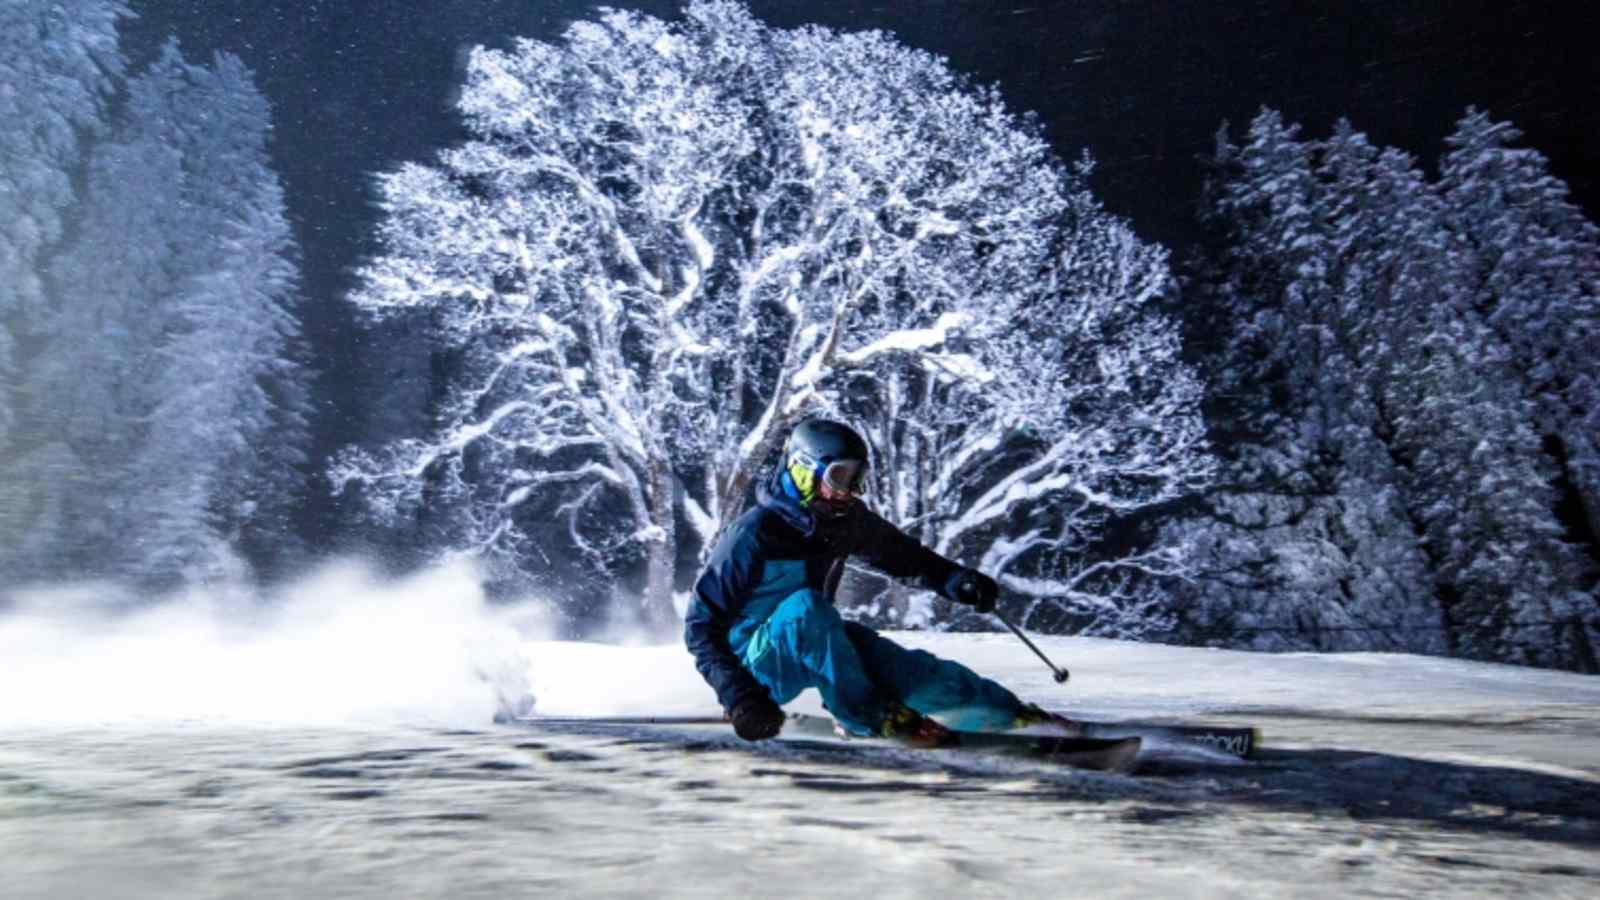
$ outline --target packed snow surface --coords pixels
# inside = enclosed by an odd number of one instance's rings
[[[713,699],[680,646],[622,646],[526,639],[530,629],[435,581],[378,589],[349,574],[304,594],[249,632],[220,628],[196,608],[81,622],[16,611],[0,617],[0,650],[10,670],[0,697],[0,897],[18,897],[785,896],[1597,896],[1600,876],[1600,678],[1392,654],[1267,655],[1070,638],[1040,638],[1041,649],[1074,674],[1063,686],[1011,635],[899,634],[894,638],[963,661],[1044,705],[1090,717],[1259,724],[1266,740],[1258,759],[1243,763],[1175,747],[1150,747],[1133,776],[1096,774],[954,752],[921,753],[859,742],[780,741],[746,746],[723,727],[493,725],[488,712],[516,690],[531,689],[539,715],[716,714]],[[321,601],[338,590],[369,599],[387,594],[394,608],[357,603],[365,630]],[[794,709],[820,711],[810,693]]]

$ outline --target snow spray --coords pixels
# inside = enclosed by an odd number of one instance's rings
[[[108,586],[89,584],[15,592],[0,619],[0,658],[5,660],[6,677],[0,680],[0,724],[98,724],[143,721],[231,721],[277,725],[355,726],[404,723],[464,727],[488,726],[498,714],[530,708],[525,640],[541,631],[525,614],[488,605],[474,569],[464,564],[444,566],[399,580],[384,580],[359,563],[330,565],[289,586],[265,594],[243,585],[210,586],[151,601]]]

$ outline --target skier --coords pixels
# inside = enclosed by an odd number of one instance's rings
[[[867,483],[869,459],[865,441],[847,425],[812,418],[797,425],[786,443],[781,464],[757,491],[757,505],[738,518],[721,538],[699,579],[686,616],[685,641],[740,737],[752,741],[775,737],[785,720],[781,708],[810,686],[818,689],[824,704],[842,729],[854,735],[899,738],[934,747],[950,739],[948,728],[928,717],[938,715],[954,729],[999,730],[1058,720],[1055,716],[1019,700],[1011,691],[957,663],[897,645],[864,625],[843,621],[833,602],[847,556],[855,555],[890,576],[909,580],[981,612],[993,612],[999,587],[991,577],[942,557],[909,537],[859,502]]]

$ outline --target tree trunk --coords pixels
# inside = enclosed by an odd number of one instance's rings
[[[1573,657],[1576,662],[1578,671],[1591,675],[1600,674],[1600,660],[1597,660],[1593,644],[1590,639],[1587,626],[1579,615],[1574,614],[1569,621]]]
[[[723,483],[717,511],[719,534],[728,527],[742,511],[742,501],[754,477],[753,473],[742,464]],[[708,557],[711,549],[709,546],[703,550]]]
[[[641,617],[646,627],[652,631],[669,629],[681,622],[673,603],[676,554],[675,482],[667,462],[662,458],[651,463],[648,482],[651,524],[654,533],[648,542],[646,579],[641,604]]]

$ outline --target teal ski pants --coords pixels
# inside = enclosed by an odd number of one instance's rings
[[[936,717],[949,727],[968,730],[1004,730],[1012,727],[1025,705],[1009,690],[958,663],[941,659],[926,651],[905,649],[861,624],[845,622],[834,606],[808,587],[786,596],[758,626],[735,629],[734,652],[780,705],[793,701],[805,688],[816,687],[827,710],[850,732],[860,735],[878,734],[890,701],[897,701],[923,714]]]

